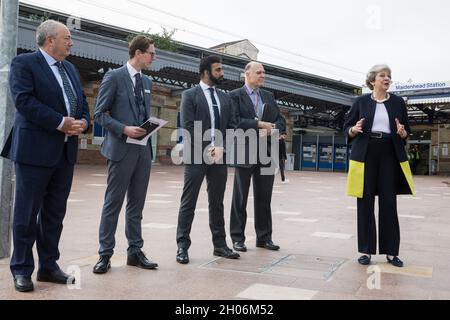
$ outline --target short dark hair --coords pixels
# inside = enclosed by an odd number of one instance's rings
[[[211,55],[203,58],[200,63],[199,69],[200,75],[203,75],[205,71],[209,71],[210,73],[212,72],[211,68],[212,64],[217,63],[222,63],[222,58],[219,56],[215,55]]]
[[[143,35],[138,35],[131,40],[129,44],[129,57],[132,58],[135,56],[136,50],[140,50],[142,53],[146,52],[150,45],[154,44],[154,40],[151,38],[147,36]]]

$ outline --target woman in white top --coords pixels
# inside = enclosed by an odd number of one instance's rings
[[[391,69],[386,65],[376,65],[368,72],[366,82],[372,93],[361,96],[356,100],[351,108],[344,125],[344,133],[352,144],[347,189],[347,195],[357,197],[358,237],[358,251],[363,254],[358,260],[359,264],[370,265],[371,255],[376,254],[377,241],[374,208],[375,196],[379,195],[379,254],[385,254],[388,262],[397,267],[403,267],[403,262],[399,259],[400,232],[397,211],[397,194],[414,194],[412,177],[405,149],[406,140],[410,132],[406,107],[402,98],[387,92],[391,83]]]

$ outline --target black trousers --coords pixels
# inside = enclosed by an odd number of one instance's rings
[[[271,204],[272,195],[274,180],[274,175],[261,175],[261,165],[255,165],[249,168],[236,167],[232,200],[232,205],[230,219],[230,234],[233,242],[245,242],[245,230],[247,218],[247,204],[251,178],[253,177],[254,213],[254,221],[257,241],[262,243],[272,240],[272,227]]]
[[[279,168],[281,177],[281,181],[285,182],[285,159],[280,159],[279,162]]]
[[[376,236],[376,225],[374,211],[375,194],[379,195],[379,254],[383,254],[397,256],[399,252],[400,238],[400,231],[397,212],[397,199],[396,195],[400,177],[401,169],[395,153],[394,147],[391,139],[381,139],[371,138],[369,142],[365,164],[364,181],[364,189],[363,198],[357,200],[358,230],[358,248],[359,252],[367,254],[376,254],[377,237]]]
[[[209,207],[209,222],[214,248],[226,247],[226,237],[224,221],[224,207],[223,202],[227,178],[227,166],[223,164],[215,164],[211,165],[203,164],[197,164],[195,165],[185,165],[184,178],[184,185],[178,217],[177,234],[177,243],[178,247],[188,249],[191,244],[190,234],[195,212],[196,205],[203,180],[206,176]]]

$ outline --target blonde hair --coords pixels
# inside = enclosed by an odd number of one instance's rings
[[[374,86],[370,83],[375,81],[376,75],[382,71],[388,71],[390,75],[392,73],[390,68],[388,65],[384,64],[380,64],[372,67],[369,71],[366,76],[366,85],[370,88],[368,89],[373,90]]]

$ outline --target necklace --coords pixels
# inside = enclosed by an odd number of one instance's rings
[[[386,93],[386,95],[384,99],[378,100],[374,97],[373,92],[371,95],[372,100],[376,101],[378,103],[382,103],[388,100],[389,100],[390,96],[389,93]]]

